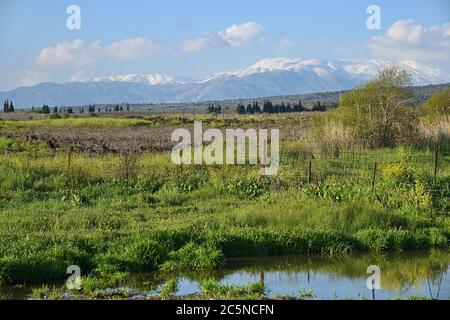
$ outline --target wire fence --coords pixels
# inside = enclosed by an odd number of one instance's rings
[[[415,179],[420,179],[424,182],[421,193],[429,195],[434,205],[440,208],[448,215],[450,210],[450,140],[437,142],[430,142],[419,145],[396,147],[398,148],[359,149],[347,150],[333,156],[313,156],[309,155],[301,156],[294,156],[286,152],[281,154],[280,164],[283,172],[296,170],[298,182],[319,186],[331,180],[364,185],[371,189],[376,198],[377,187],[383,180],[389,178],[403,181],[414,189]]]

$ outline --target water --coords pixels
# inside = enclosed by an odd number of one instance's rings
[[[315,299],[372,299],[372,291],[367,288],[367,278],[371,275],[366,272],[369,265],[378,265],[381,272],[381,289],[375,291],[375,299],[390,299],[414,297],[420,296],[435,299],[450,299],[450,251],[434,250],[379,254],[362,254],[329,258],[316,255],[302,255],[255,258],[249,257],[230,260],[225,268],[212,272],[197,272],[176,274],[177,288],[175,295],[180,296],[194,295],[200,292],[201,288],[199,284],[202,280],[212,278],[223,284],[245,285],[251,282],[263,282],[268,290],[268,296],[273,298],[287,296],[300,297],[302,292],[312,290],[312,294]],[[125,286],[135,290],[130,298],[157,295],[167,279],[174,278],[174,274],[152,273],[132,275]],[[4,294],[9,294],[18,299],[24,299],[28,298],[32,288],[28,287],[11,287],[0,290]]]

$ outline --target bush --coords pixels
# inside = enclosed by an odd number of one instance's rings
[[[411,81],[411,75],[397,66],[393,66],[384,70],[380,71],[376,78],[359,88],[351,91],[345,94],[341,97],[339,107],[334,114],[336,119],[342,123],[346,128],[350,128],[357,139],[362,141],[364,145],[371,147],[392,146],[414,137],[416,115],[407,103],[412,96],[412,92],[407,87]]]
[[[433,94],[426,102],[423,107],[423,111],[429,120],[434,121],[445,118],[450,116],[450,88],[447,88]]]

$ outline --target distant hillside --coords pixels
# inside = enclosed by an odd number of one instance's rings
[[[220,100],[215,100],[193,103],[181,103],[159,104],[136,104],[131,106],[134,108],[145,108],[157,112],[189,112],[194,108],[198,110],[201,109],[206,109],[208,105],[213,104],[215,105],[219,104],[225,108],[234,108],[241,103],[245,105],[250,104],[255,101],[262,105],[265,100],[269,100],[275,103],[284,102],[293,104],[301,100],[304,105],[311,105],[318,101],[326,105],[337,105],[339,101],[340,96],[349,91],[335,91],[331,92],[322,92],[297,95],[274,96],[268,97],[262,97],[254,99],[242,99]],[[450,83],[443,84],[422,86],[414,86],[410,87],[414,95],[414,104],[419,105],[423,103],[434,93],[450,87]]]

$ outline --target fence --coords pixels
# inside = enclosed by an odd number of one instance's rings
[[[448,215],[450,208],[450,140],[445,140],[438,143],[431,142],[416,146],[406,146],[394,148],[362,149],[354,149],[350,151],[342,152],[334,156],[293,155],[288,152],[282,152],[280,161],[282,174],[288,175],[290,171],[297,171],[297,179],[300,183],[313,184],[319,186],[330,180],[359,183],[368,186],[376,198],[377,186],[385,174],[394,171],[403,171],[396,173],[405,175],[406,179],[413,174],[427,180],[423,191],[431,196],[431,200],[444,210]]]

